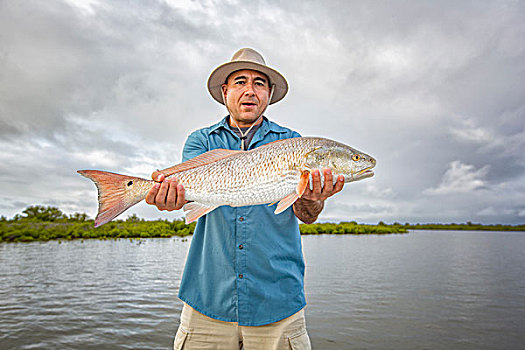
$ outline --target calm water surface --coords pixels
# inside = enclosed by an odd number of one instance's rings
[[[407,235],[369,236],[303,236],[303,247],[306,261],[307,325],[315,349],[525,349],[525,234],[497,232],[415,231]],[[170,349],[177,326],[182,303],[176,297],[190,240],[172,239],[52,242],[20,244],[0,244],[0,349]]]

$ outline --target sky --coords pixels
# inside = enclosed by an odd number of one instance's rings
[[[318,220],[335,222],[354,220],[361,223],[394,222],[465,222],[525,224],[525,1],[302,1],[234,1],[144,0],[140,1],[58,0],[34,1],[0,0],[0,215],[10,218],[30,205],[58,206],[65,213],[85,212],[93,218],[97,211],[96,189],[92,183],[75,172],[79,169],[97,169],[149,178],[151,171],[180,163],[183,144],[191,131],[214,124],[227,114],[225,108],[213,100],[206,89],[206,81],[213,68],[229,60],[235,51],[246,46],[261,51],[268,65],[282,72],[291,87],[285,99],[267,109],[265,116],[306,136],[319,136],[338,140],[377,158],[375,177],[346,185],[342,192],[329,199]],[[121,219],[135,213],[146,219],[183,217],[182,211],[166,213],[142,202],[121,215]]]

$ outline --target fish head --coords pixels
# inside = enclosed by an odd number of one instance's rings
[[[317,168],[319,169],[326,168],[330,168],[335,180],[338,175],[343,175],[346,182],[356,181],[371,177],[375,174],[371,169],[375,167],[376,161],[372,156],[345,145],[340,144],[336,145],[320,146],[315,148],[306,155],[306,159],[305,166],[311,169]]]

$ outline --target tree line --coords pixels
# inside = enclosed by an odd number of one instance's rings
[[[36,205],[27,207],[21,214],[16,214],[12,219],[8,219],[4,216],[0,216],[0,242],[23,242],[57,240],[86,239],[101,239],[170,237],[177,236],[182,237],[193,234],[195,223],[186,225],[183,220],[178,219],[172,220],[162,219],[147,221],[138,217],[134,214],[123,220],[114,220],[98,228],[94,228],[94,220],[84,213],[65,214],[57,207]],[[353,220],[349,222],[303,224],[299,225],[301,234],[382,234],[407,233],[409,229],[440,230],[464,230],[525,231],[525,225],[483,225],[470,222],[463,224],[419,224],[401,223],[387,224],[381,221],[377,225],[359,224]]]
[[[4,217],[0,217],[0,242],[23,242],[57,240],[86,239],[101,239],[167,237],[178,236],[183,237],[193,233],[195,223],[187,225],[181,220],[165,220],[145,221],[134,214],[123,220],[114,220],[98,228],[94,228],[94,220],[84,213],[75,213],[71,215],[66,215],[56,207],[35,205],[24,209],[21,214],[17,214],[10,220]]]

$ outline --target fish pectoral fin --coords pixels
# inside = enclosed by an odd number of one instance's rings
[[[296,189],[296,194],[297,192],[298,197],[301,197],[306,189],[307,185],[308,187],[310,172],[309,170],[306,170],[302,171],[299,182]]]
[[[274,213],[278,214],[282,212],[292,205],[302,196],[308,185],[309,181],[310,171],[308,170],[303,170],[300,177],[299,182],[296,188],[296,192],[288,195],[280,200]],[[269,204],[271,205],[275,203]]]
[[[297,193],[293,193],[289,195],[288,195],[279,201],[279,205],[278,203],[276,210],[274,212],[275,214],[279,214],[285,210],[289,207],[293,205],[295,201],[300,197]]]
[[[243,151],[230,150],[224,149],[215,149],[202,154],[191,159],[183,163],[161,170],[155,171],[152,175],[153,180],[157,179],[158,175],[162,174],[167,176],[187,170],[201,166],[209,164],[228,157],[238,153],[242,153]]]
[[[185,219],[185,223],[188,224],[192,222],[205,215],[213,210],[219,206],[208,206],[195,202],[191,202],[184,205],[183,209],[186,215]]]

